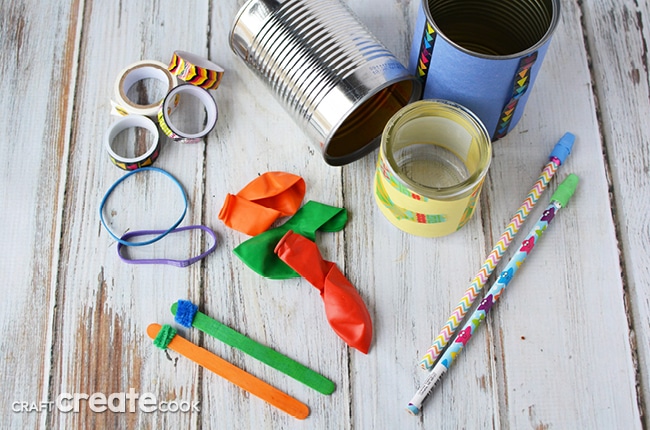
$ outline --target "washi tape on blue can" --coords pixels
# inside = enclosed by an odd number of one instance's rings
[[[521,0],[513,1],[491,0],[421,0],[410,55],[409,70],[420,79],[424,86],[423,99],[433,98],[451,100],[468,108],[482,120],[493,141],[503,137],[514,127],[521,117],[560,16],[560,0]]]

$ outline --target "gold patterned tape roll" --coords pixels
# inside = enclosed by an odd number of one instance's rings
[[[220,66],[212,62],[207,59],[185,51],[175,51],[169,64],[168,70],[182,80],[188,83],[198,86],[207,90],[213,90],[218,88],[224,73],[224,69]]]
[[[485,128],[477,117],[464,107],[451,102],[439,100],[423,100],[404,107],[388,122],[383,134],[374,181],[374,191],[375,199],[382,214],[394,225],[406,232],[417,236],[434,237],[442,236],[455,232],[467,223],[473,214],[491,159],[491,143]]]
[[[165,87],[164,94],[169,93],[172,89],[178,85],[178,79],[173,75],[169,71],[164,63],[152,60],[142,60],[134,63],[123,69],[119,74],[115,82],[114,89],[114,100],[110,100],[112,108],[111,113],[118,116],[124,116],[132,114],[139,115],[144,115],[154,119],[163,100],[163,99],[158,100],[146,105],[140,104],[133,101],[127,96],[129,89],[138,82],[147,79],[154,79],[161,82]]]

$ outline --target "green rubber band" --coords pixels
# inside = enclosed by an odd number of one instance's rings
[[[193,327],[243,352],[315,390],[327,396],[335,390],[334,382],[290,358],[270,348],[255,341],[197,310],[192,323]],[[175,316],[179,304],[175,303],[171,306],[171,313]]]
[[[153,342],[155,346],[161,349],[165,350],[171,341],[177,333],[177,330],[170,325],[166,324],[161,327],[161,328],[158,334]]]

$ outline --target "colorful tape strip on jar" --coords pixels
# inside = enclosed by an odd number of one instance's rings
[[[455,232],[466,224],[473,214],[491,159],[491,143],[487,131],[476,115],[462,106],[452,102],[441,100],[425,100],[413,103],[399,110],[388,123],[383,133],[374,183],[375,199],[381,212],[393,225],[410,234],[427,237],[443,236]]]

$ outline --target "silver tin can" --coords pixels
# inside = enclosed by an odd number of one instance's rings
[[[230,37],[230,48],[264,80],[281,103],[308,135],[329,165],[343,165],[359,159],[378,147],[384,126],[398,110],[421,97],[421,84],[369,31],[353,14],[351,10],[339,0],[250,0],[240,10],[234,22]]]

